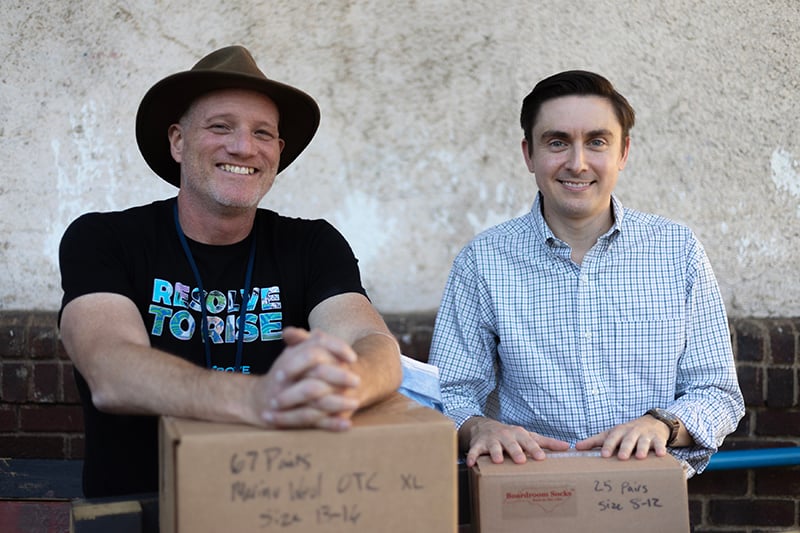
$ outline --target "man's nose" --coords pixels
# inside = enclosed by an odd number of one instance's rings
[[[242,130],[235,130],[229,138],[228,147],[229,152],[235,154],[243,154],[248,155],[253,153],[255,140],[250,132]]]
[[[583,146],[577,145],[573,145],[570,150],[569,156],[567,162],[567,169],[575,173],[582,172],[585,168],[586,160]]]

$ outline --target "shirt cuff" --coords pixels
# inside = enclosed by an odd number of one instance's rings
[[[444,414],[453,420],[457,430],[460,430],[461,426],[470,418],[478,416],[479,417],[485,416],[482,413],[473,409],[465,408],[459,409],[445,409]]]

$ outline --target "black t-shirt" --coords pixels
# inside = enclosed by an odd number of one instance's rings
[[[187,359],[201,366],[207,366],[206,355],[201,339],[201,301],[205,299],[209,328],[211,366],[231,371],[235,364],[240,308],[246,308],[241,371],[256,374],[267,372],[283,348],[282,333],[284,326],[308,327],[309,312],[318,304],[331,296],[349,292],[364,293],[355,256],[342,235],[324,220],[305,220],[285,217],[259,208],[253,233],[242,242],[222,247],[187,241],[197,266],[206,297],[200,298],[196,279],[178,236],[173,217],[174,198],[118,212],[85,214],[73,222],[64,234],[59,251],[63,293],[62,308],[81,295],[100,292],[118,293],[131,299],[138,308],[148,332],[152,346]],[[92,403],[88,387],[81,374],[75,373],[84,408],[85,439],[84,492],[87,498],[158,491],[157,417],[112,415],[98,411]],[[250,293],[243,299],[245,276],[253,237],[257,241]],[[85,320],[106,320],[100,315]],[[113,332],[113,321],[104,325]]]

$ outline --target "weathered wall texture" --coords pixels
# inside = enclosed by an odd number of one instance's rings
[[[141,96],[157,79],[187,68],[212,49],[233,43],[248,45],[268,76],[299,86],[317,98],[323,113],[321,128],[308,150],[283,174],[263,205],[290,215],[328,218],[348,237],[360,259],[365,283],[379,309],[389,312],[435,310],[454,254],[478,231],[529,209],[536,188],[521,159],[518,115],[521,99],[540,78],[566,68],[588,68],[607,75],[638,109],[631,159],[617,187],[623,203],[688,223],[706,244],[732,316],[800,316],[800,127],[800,4],[795,0],[626,1],[598,0],[588,2],[413,0],[293,0],[208,2],[204,0],[77,1],[5,0],[0,25],[0,309],[57,309],[60,297],[56,247],[66,225],[83,211],[121,208],[174,194],[143,163],[134,141],[134,117]]]

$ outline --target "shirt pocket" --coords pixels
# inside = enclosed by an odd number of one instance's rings
[[[652,407],[669,403],[674,399],[677,368],[686,343],[685,322],[682,317],[656,317],[645,320],[618,320],[614,325],[614,337],[613,350],[606,365],[609,369],[608,378],[611,395],[624,419],[639,416]]]

